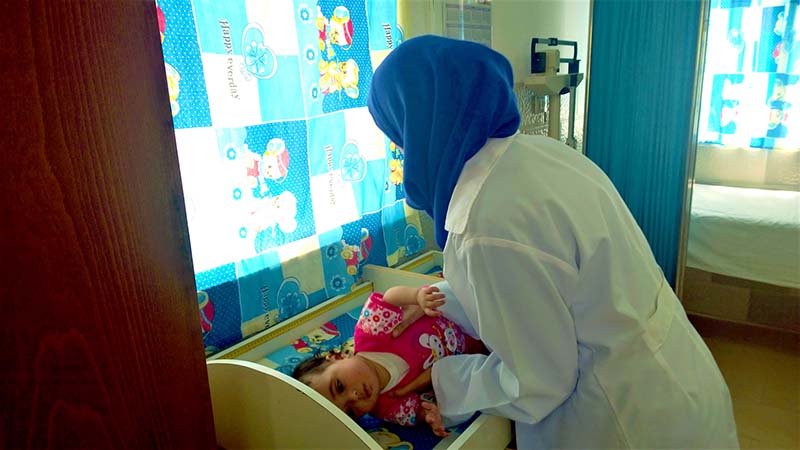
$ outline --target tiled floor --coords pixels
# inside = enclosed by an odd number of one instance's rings
[[[745,449],[800,449],[800,335],[774,332],[770,330],[745,327],[697,318],[692,319],[714,355],[731,391],[741,447]]]
[[[743,325],[739,325],[691,315],[692,321],[710,348],[726,380],[732,396],[741,449],[785,449],[800,450],[800,335]]]

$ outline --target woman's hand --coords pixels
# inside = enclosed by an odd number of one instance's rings
[[[429,402],[423,401],[419,412],[424,419],[431,427],[435,435],[442,437],[448,436],[449,434],[445,429],[443,425],[443,421],[437,405]]]
[[[445,304],[445,295],[441,293],[438,287],[432,286],[426,286],[419,289],[417,293],[417,302],[425,314],[432,317],[437,317],[443,314],[437,309]]]

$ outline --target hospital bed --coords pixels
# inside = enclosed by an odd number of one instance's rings
[[[440,440],[426,426],[402,427],[366,417],[356,422],[314,390],[288,375],[297,363],[317,351],[352,351],[353,326],[363,304],[373,290],[382,292],[394,285],[424,286],[441,278],[411,271],[441,273],[441,253],[434,252],[403,265],[404,270],[366,265],[363,271],[363,284],[355,286],[348,294],[333,298],[293,318],[279,324],[209,358],[207,365],[218,444],[228,450],[249,448],[378,449],[504,449],[511,440],[511,422],[504,418],[478,414],[469,422],[451,430],[450,436]]]
[[[687,256],[687,266],[713,273],[785,287],[800,288],[800,192],[785,190],[772,190],[698,184],[694,184]]]

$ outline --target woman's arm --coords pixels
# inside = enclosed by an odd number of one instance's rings
[[[475,238],[463,244],[460,269],[447,274],[450,286],[461,301],[473,311],[478,334],[492,351],[490,355],[458,355],[442,359],[433,365],[432,379],[438,405],[443,416],[457,416],[482,411],[529,423],[539,422],[569,397],[577,381],[578,369],[578,349],[574,323],[566,301],[577,280],[578,272],[575,267],[541,250],[504,240],[488,238]]]

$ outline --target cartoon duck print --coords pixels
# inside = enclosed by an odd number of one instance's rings
[[[177,115],[180,109],[179,104],[177,100],[180,92],[179,88],[180,76],[179,72],[171,65],[165,62],[165,68],[168,87],[168,95],[170,100],[170,104],[173,118]],[[165,39],[166,25],[166,19],[162,9],[156,3],[157,18],[161,43],[163,43]]]
[[[414,446],[410,443],[405,441],[401,441],[399,436],[391,432],[385,428],[381,428],[369,431],[368,434],[385,450],[413,450]]]
[[[166,19],[164,13],[160,6],[156,5],[157,13],[157,18],[160,35],[161,42],[163,43],[165,38],[166,24]]]
[[[337,346],[330,348],[327,352],[327,354],[332,356],[337,359],[341,359],[355,355],[354,348],[354,342],[352,337]]]
[[[313,351],[312,347],[310,347],[306,341],[302,339],[298,339],[291,344],[295,351],[299,353],[309,353]]]
[[[424,333],[419,337],[419,342],[424,348],[429,349],[431,353],[424,363],[422,368],[426,369],[432,366],[437,361],[445,356],[445,350],[440,338],[435,335]]]
[[[213,326],[214,312],[214,306],[206,292],[202,291],[197,291],[198,300],[198,304],[201,322],[201,328],[204,335],[211,331]]]
[[[327,322],[318,329],[314,330],[307,335],[308,339],[312,345],[318,345],[335,338],[341,335],[336,326],[332,322]]]
[[[346,49],[349,49],[353,42],[354,29],[349,10],[343,6],[339,6],[334,9],[332,16],[328,22],[330,29],[330,42]]]
[[[335,50],[333,44],[348,50],[352,46],[354,34],[354,27],[351,19],[349,10],[343,6],[339,6],[335,8],[330,20],[323,14],[321,9],[318,5],[317,10],[317,17],[315,22],[318,30],[319,43],[320,49],[329,58],[335,58]]]
[[[323,14],[321,9],[318,5],[317,10],[316,25],[318,30],[319,46],[321,56],[318,68],[320,73],[319,89],[325,95],[337,92],[342,92],[350,98],[359,98],[359,92],[358,84],[359,78],[359,67],[355,60],[351,59],[341,62],[337,57],[336,48],[347,50],[353,45],[355,30],[348,8],[340,5],[334,9],[330,19]]]
[[[302,338],[298,339],[290,345],[299,353],[308,353],[315,350],[319,350],[322,344],[335,338],[340,336],[341,334],[335,325],[331,322],[327,322],[319,328],[312,331]]]
[[[166,79],[167,77],[168,94],[170,101],[172,116],[174,117],[179,113],[180,109],[178,99],[180,92],[180,86],[179,86],[181,78],[179,72],[174,67],[167,63],[165,63]]]
[[[364,262],[368,257],[372,249],[373,241],[368,229],[362,227],[361,234],[360,243],[360,247],[361,255],[360,262]]]
[[[346,357],[352,356],[355,354],[354,347],[354,339],[351,337],[342,343],[339,350],[342,355]]]
[[[349,244],[343,240],[341,241],[342,245],[341,257],[343,258],[346,264],[348,274],[352,276],[357,274],[359,265],[365,262],[369,255],[372,247],[372,238],[366,228],[362,228],[360,242],[358,246]]]
[[[395,159],[391,159],[389,163],[390,167],[390,175],[389,179],[392,184],[397,185],[401,184],[403,180],[403,168],[401,160]]]
[[[403,158],[402,154],[394,142],[390,142],[391,158],[389,162],[390,171],[390,175],[389,179],[392,184],[397,185],[401,184],[403,179]]]
[[[360,251],[358,246],[348,244],[342,239],[342,248],[341,255],[344,260],[346,264],[346,270],[348,274],[352,276],[356,275],[358,267],[359,261],[359,255]]]

